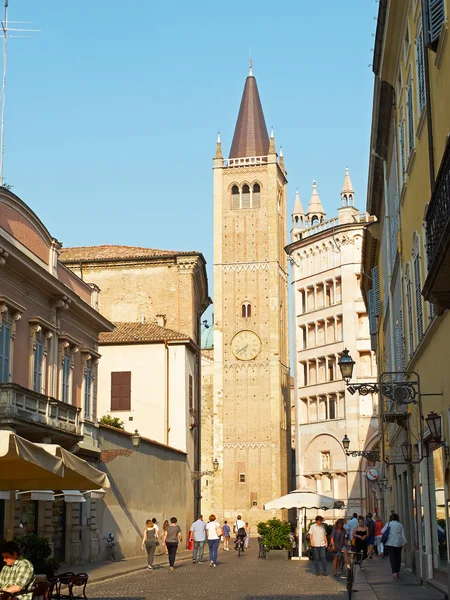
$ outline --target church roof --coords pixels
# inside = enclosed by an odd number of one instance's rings
[[[209,350],[213,349],[214,345],[214,325],[208,325],[202,324],[201,329],[201,350]]]
[[[295,200],[293,212],[292,214],[295,215],[304,215],[304,211],[301,202],[298,190],[297,189]]]
[[[162,250],[142,247],[114,245],[102,245],[100,246],[85,246],[81,247],[61,248],[59,256],[59,260],[64,263],[68,263],[84,261],[109,260],[115,260],[152,257],[165,257],[181,255],[199,254],[199,252]]]
[[[352,183],[350,178],[348,166],[345,170],[345,176],[342,191],[343,194],[348,193],[354,193],[354,191]]]
[[[264,156],[268,154],[269,146],[269,139],[256,80],[250,67],[250,73],[246,80],[237,120],[229,157],[236,158],[260,156]]]
[[[171,341],[180,340],[189,340],[189,337],[184,334],[158,325],[154,323],[126,322],[114,323],[115,327],[114,331],[99,334],[99,344],[134,343],[157,342],[167,340]]]
[[[319,214],[324,215],[326,214],[321,203],[317,190],[317,182],[313,179],[313,186],[312,193],[309,204],[306,214]]]

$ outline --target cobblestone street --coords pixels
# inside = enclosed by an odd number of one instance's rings
[[[177,600],[214,598],[219,597],[230,600],[340,600],[344,598],[345,582],[335,580],[332,575],[316,577],[312,570],[312,563],[307,562],[272,560],[258,560],[256,548],[252,547],[241,559],[233,551],[227,552],[219,551],[218,568],[210,568],[206,551],[204,564],[193,564],[189,561],[179,562],[175,572],[169,572],[168,565],[156,567],[153,571],[141,571],[102,582],[89,584],[88,597],[101,599],[118,598],[125,600],[139,600],[147,598],[158,598],[158,600]]]

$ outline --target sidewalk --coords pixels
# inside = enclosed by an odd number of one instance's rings
[[[93,583],[103,581],[116,576],[129,574],[147,569],[147,555],[143,552],[141,556],[127,559],[122,559],[115,561],[102,561],[95,563],[87,563],[75,565],[65,564],[61,564],[57,573],[71,572],[80,573],[87,573],[89,576],[89,583]],[[175,564],[191,559],[192,555],[192,550],[178,550]],[[154,556],[154,566],[168,565],[168,557],[164,554],[160,554]]]
[[[441,600],[445,597],[432,590],[426,588],[416,581],[415,576],[402,568],[399,579],[393,579],[390,567],[389,558],[383,559],[377,558],[365,561],[365,568],[362,570],[357,567],[356,571],[354,588],[356,600]]]

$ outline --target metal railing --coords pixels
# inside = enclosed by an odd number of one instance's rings
[[[0,386],[0,424],[5,418],[12,419],[17,419],[29,422],[31,427],[33,424],[49,426],[63,432],[80,435],[79,416],[79,409],[75,406],[63,402],[53,398],[28,389],[13,383],[2,383]]]
[[[428,270],[431,271],[433,263],[437,257],[438,261],[441,257],[440,246],[450,219],[450,138],[449,138],[436,181],[435,187],[426,215],[426,234],[427,248]]]

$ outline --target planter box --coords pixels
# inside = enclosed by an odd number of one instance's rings
[[[266,559],[269,560],[283,560],[287,561],[289,558],[289,551],[287,550],[279,550],[273,549],[267,552],[266,553]]]

